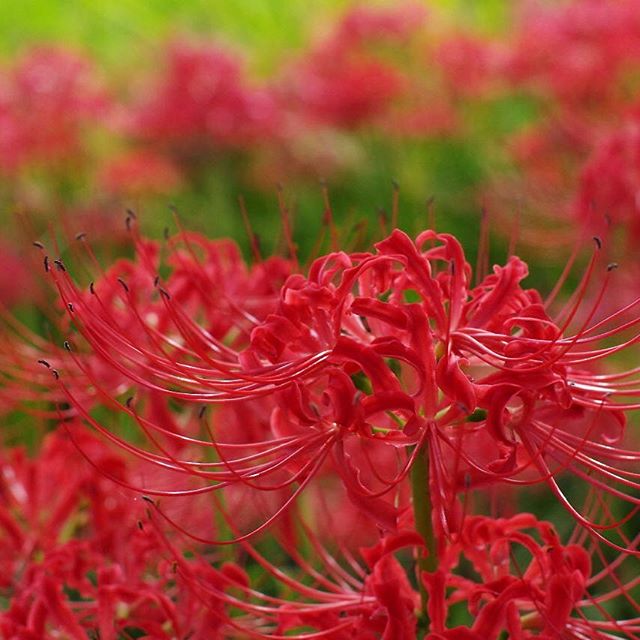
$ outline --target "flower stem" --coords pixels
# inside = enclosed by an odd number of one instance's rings
[[[429,618],[427,606],[428,598],[428,593],[421,578],[422,571],[432,572],[437,569],[436,541],[432,518],[432,505],[429,484],[429,451],[426,445],[422,444],[411,469],[411,480],[414,517],[416,530],[422,537],[425,543],[425,550],[420,552],[417,562],[418,583],[421,596],[422,623],[428,628]]]

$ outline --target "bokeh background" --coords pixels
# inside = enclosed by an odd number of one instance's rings
[[[587,105],[584,83],[608,54],[610,28],[587,15],[571,16],[570,12],[597,13],[597,3],[517,3],[494,0],[478,3],[456,1],[355,3],[347,0],[218,2],[64,2],[6,0],[0,25],[0,203],[7,236],[26,226],[34,239],[50,233],[51,225],[71,236],[83,231],[117,243],[127,208],[135,210],[147,232],[157,236],[174,225],[173,208],[187,228],[218,236],[233,236],[247,252],[249,244],[238,200],[242,196],[252,225],[268,252],[281,250],[281,210],[283,202],[293,221],[295,240],[303,256],[312,252],[326,220],[326,188],[335,222],[344,238],[374,237],[393,223],[396,196],[399,225],[412,231],[426,227],[434,214],[438,227],[461,235],[474,262],[482,212],[487,213],[496,261],[518,237],[520,254],[537,263],[538,283],[549,287],[571,249],[580,171],[601,133],[577,131],[591,126],[590,118],[610,119],[619,103]],[[12,275],[4,299],[12,303],[24,289]],[[6,249],[17,266],[17,247],[29,244],[24,236]],[[615,93],[623,80],[610,73],[606,79]],[[569,22],[592,33],[571,33]],[[636,60],[631,50],[620,66]],[[572,137],[583,136],[578,150]],[[605,94],[590,97],[605,103]],[[563,74],[572,86],[562,87]]]

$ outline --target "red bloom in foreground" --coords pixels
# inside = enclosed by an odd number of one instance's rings
[[[114,452],[78,425],[68,424],[45,438],[39,456],[30,460],[22,449],[4,450],[0,465],[0,591],[5,602],[0,613],[0,632],[3,637],[34,640],[62,633],[65,638],[86,639],[88,633],[96,633],[105,640],[128,637],[132,630],[144,631],[150,637],[166,639],[185,636],[191,631],[195,638],[210,637],[199,630],[213,628],[207,608],[179,583],[165,552],[165,544],[152,527],[145,527],[141,519],[146,520],[140,501],[132,494],[114,489],[114,484],[85,461],[78,451],[78,446],[101,469],[115,477],[124,478],[133,473]]]
[[[581,514],[561,485],[568,471],[596,491],[636,505],[637,476],[630,468],[640,456],[617,445],[623,435],[626,411],[637,407],[632,371],[609,375],[593,373],[593,364],[636,343],[635,334],[615,346],[598,346],[602,340],[637,326],[635,321],[610,330],[615,317],[592,324],[593,309],[576,315],[589,280],[598,264],[597,251],[572,302],[554,322],[537,292],[520,286],[528,268],[515,256],[474,287],[462,249],[453,236],[426,231],[415,242],[398,230],[369,253],[332,253],[313,262],[307,275],[290,275],[278,295],[272,288],[267,299],[253,295],[243,267],[220,279],[208,266],[218,260],[218,245],[202,243],[206,262],[195,262],[193,238],[185,235],[185,250],[174,249],[174,273],[163,283],[157,277],[158,264],[142,242],[138,266],[110,273],[87,292],[79,291],[62,265],[50,270],[72,319],[94,354],[73,351],[72,356],[97,389],[101,389],[100,366],[118,374],[120,387],[194,404],[239,406],[251,399],[261,399],[271,418],[259,437],[227,443],[215,436],[224,428],[195,415],[174,431],[154,419],[142,401],[120,406],[161,449],[153,454],[122,444],[149,461],[203,482],[200,491],[222,489],[238,483],[267,491],[291,489],[277,513],[282,512],[325,469],[340,476],[351,500],[385,530],[393,531],[407,498],[401,487],[420,448],[429,450],[434,523],[441,536],[448,537],[460,528],[458,493],[475,486],[547,484],[564,507],[598,539],[625,549],[624,521],[599,508],[590,515]],[[65,373],[59,377],[65,400],[97,428],[104,430],[90,415],[77,383]],[[178,460],[171,451],[185,442],[218,452],[219,462]],[[605,285],[612,274],[603,268]]]
[[[305,274],[295,272],[295,262],[271,259],[246,267],[234,245],[184,233],[160,245],[140,239],[133,217],[127,222],[136,241],[136,261],[121,260],[87,288],[79,288],[61,261],[45,259],[46,270],[58,290],[67,316],[59,327],[70,337],[63,350],[51,350],[42,363],[52,371],[46,391],[60,418],[82,420],[130,455],[135,474],[115,474],[79,442],[83,454],[117,484],[146,493],[156,515],[190,537],[197,551],[209,544],[231,545],[285,590],[263,595],[238,563],[187,561],[182,550],[163,537],[185,583],[226,628],[258,637],[278,637],[313,627],[320,637],[409,638],[429,629],[433,639],[499,637],[504,630],[516,638],[588,637],[588,633],[634,633],[635,618],[622,623],[606,612],[609,600],[625,598],[635,613],[634,585],[620,565],[637,559],[639,538],[633,528],[638,508],[637,453],[621,445],[627,411],[638,408],[637,369],[615,373],[598,371],[599,362],[640,342],[636,320],[626,320],[636,303],[602,320],[592,320],[614,271],[600,264],[599,244],[575,293],[554,319],[537,291],[521,287],[528,267],[515,255],[475,285],[461,246],[453,236],[425,230],[414,241],[398,229],[368,252],[334,252],[316,259]],[[548,526],[527,515],[510,520],[471,515],[481,507],[486,490],[498,501],[491,514],[510,513],[514,489],[546,485],[580,526],[567,546]],[[330,527],[313,525],[337,513],[374,542],[361,567],[355,559],[361,537],[332,536]],[[15,347],[5,354],[14,375],[7,375],[8,398],[24,378],[25,353]],[[289,574],[253,545],[265,531],[279,542]],[[464,599],[475,622],[449,629],[447,610]],[[600,270],[602,284],[589,308],[581,309],[591,281]],[[315,553],[305,556],[295,544],[301,528]],[[475,565],[479,580],[458,569],[462,557]],[[415,572],[420,594],[402,568],[408,561]],[[509,549],[515,544],[527,550],[516,563]],[[207,517],[202,497],[209,495],[215,517]],[[181,509],[173,502],[198,501],[197,508]],[[136,429],[147,439],[147,447],[131,433]]]

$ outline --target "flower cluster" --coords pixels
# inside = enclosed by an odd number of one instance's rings
[[[34,48],[9,72],[0,75],[0,171],[13,173],[26,166],[80,159],[85,148],[83,130],[88,125],[95,126],[108,110],[109,103],[103,90],[94,79],[91,65],[82,58],[62,50],[51,48]]]
[[[153,141],[156,145],[166,145],[191,154],[203,146],[205,154],[209,147],[247,144],[251,140],[269,138],[274,135],[279,125],[279,112],[275,101],[266,89],[248,87],[237,60],[225,51],[212,47],[196,47],[181,43],[173,46],[168,52],[166,76],[157,88],[149,92],[151,97],[132,110],[132,132],[134,136]]]
[[[116,491],[143,493],[149,505],[148,524],[188,593],[214,618],[221,637],[303,637],[350,638],[499,638],[505,631],[515,638],[633,637],[637,618],[608,613],[609,601],[623,600],[637,612],[633,594],[637,579],[627,567],[637,560],[637,452],[623,444],[627,412],[637,408],[637,368],[609,373],[599,363],[638,342],[637,320],[619,321],[634,305],[599,320],[593,317],[615,271],[601,263],[599,244],[572,299],[553,317],[537,290],[522,288],[528,267],[516,256],[472,284],[472,270],[456,237],[427,230],[414,239],[396,229],[370,252],[333,252],[318,258],[302,274],[295,260],[269,259],[247,266],[234,245],[183,232],[161,244],[142,239],[131,216],[127,223],[135,240],[136,260],[118,262],[87,287],[78,286],[62,261],[45,258],[45,267],[67,312],[59,327],[68,337],[63,347],[41,355],[39,384],[53,408],[39,414],[69,424],[85,423],[125,455],[127,473],[94,450],[94,440],[72,439],[80,452]],[[576,524],[567,544],[551,525],[521,510],[521,494],[537,499],[545,485]],[[33,348],[8,351],[14,370],[24,371]],[[174,604],[178,597],[157,568],[154,583]],[[601,289],[590,309],[582,308],[595,273]],[[21,383],[17,373],[4,381],[8,391]],[[211,555],[211,547],[232,550]]]
[[[20,447],[4,454],[0,464],[0,529],[2,578],[0,592],[7,605],[0,614],[0,631],[4,637],[32,639],[56,636],[61,633],[66,637],[81,640],[92,634],[113,640],[142,633],[155,638],[195,637],[204,638],[211,625],[207,607],[185,588],[165,552],[166,544],[153,528],[145,525],[145,513],[138,497],[121,490],[115,490],[112,483],[97,467],[123,479],[133,473],[118,456],[77,424],[67,423],[64,427],[46,437],[36,459],[29,459]],[[79,452],[79,448],[94,464],[89,466]]]
[[[31,211],[60,208],[59,234],[46,236],[36,215],[20,217],[30,239],[33,262],[21,258],[7,241],[0,248],[6,267],[0,279],[0,411],[4,424],[0,463],[0,636],[19,639],[72,638],[411,640],[618,640],[640,638],[640,483],[637,417],[640,401],[638,264],[640,148],[636,86],[640,52],[640,5],[634,0],[583,0],[555,6],[527,5],[503,38],[439,25],[440,14],[413,3],[384,7],[353,6],[287,63],[261,76],[233,50],[210,42],[174,41],[154,71],[113,99],[93,76],[90,62],[56,49],[36,48],[0,76],[0,177],[3,202]],[[481,192],[486,165],[508,167],[490,186],[499,203],[517,192],[524,216],[515,226],[526,244],[573,252],[548,296],[528,283],[529,265],[510,247],[504,261],[489,268],[489,215],[513,217],[513,206],[487,206],[473,269],[463,247],[465,235],[437,230],[430,203],[429,228],[413,236],[399,229],[400,189],[395,185],[391,216],[380,211],[380,239],[371,245],[358,225],[343,239],[325,185],[323,225],[306,264],[298,256],[288,199],[279,187],[282,256],[265,258],[242,197],[236,226],[246,224],[252,261],[234,243],[183,230],[174,207],[177,234],[149,240],[132,210],[117,231],[108,212],[123,197],[147,203],[193,186],[196,199],[216,188],[233,195],[247,185],[246,202],[252,205],[259,189],[278,180],[338,175],[367,151],[420,157],[420,175],[437,182],[452,162],[456,167],[447,198]],[[553,198],[553,234],[530,227],[529,211],[547,221]],[[485,154],[485,124],[506,144]],[[36,293],[32,264],[45,273]],[[99,188],[105,198],[94,203],[88,184]],[[123,244],[126,257],[104,264]],[[24,310],[25,297],[37,298],[38,308]]]
[[[354,169],[365,150],[369,133],[383,139],[395,136],[425,140],[451,136],[458,127],[455,109],[433,61],[436,53],[424,42],[431,39],[423,7],[411,2],[393,7],[352,7],[335,17],[324,35],[316,37],[293,58],[259,77],[240,51],[222,43],[181,38],[161,44],[161,54],[149,70],[124,78],[124,87],[112,81],[107,92],[88,57],[51,48],[36,48],[0,69],[0,182],[4,204],[16,204],[41,216],[54,200],[59,208],[70,209],[72,217],[84,208],[97,205],[91,195],[98,191],[109,201],[178,194],[187,189],[205,190],[211,175],[230,173],[239,190],[270,188],[281,180],[326,178]]]
[[[521,11],[511,38],[485,44],[483,58],[494,61],[488,73],[481,75],[490,86],[499,86],[498,94],[508,96],[515,91],[531,100],[530,108],[535,115],[508,137],[509,159],[522,175],[509,181],[500,178],[501,188],[511,204],[517,199],[523,210],[539,221],[549,222],[547,211],[554,210],[554,224],[564,222],[566,233],[556,234],[556,243],[566,246],[572,242],[571,226],[576,222],[598,229],[599,234],[606,234],[605,216],[620,224],[632,235],[637,233],[628,211],[632,198],[633,170],[620,170],[620,162],[633,162],[634,114],[637,110],[637,73],[640,63],[638,40],[640,33],[640,15],[637,4],[627,0],[611,3],[590,0],[552,6],[534,3]],[[526,236],[535,244],[541,239],[535,230]]]

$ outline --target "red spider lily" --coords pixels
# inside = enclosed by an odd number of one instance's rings
[[[196,46],[181,42],[172,45],[169,50],[165,76],[154,91],[132,113],[132,131],[134,135],[172,150],[188,159],[195,159],[202,152],[208,155],[214,147],[241,147],[258,138],[269,138],[278,130],[279,110],[275,100],[266,89],[250,87],[236,58],[219,48],[210,46]]]
[[[637,4],[631,0],[623,0],[611,3],[600,0],[589,0],[550,7],[531,5],[531,9],[522,16],[509,67],[512,78],[518,82],[530,86],[544,94],[550,93],[564,104],[580,110],[615,104],[625,95],[625,77],[640,60],[638,37],[640,33],[640,15]]]
[[[0,616],[2,634],[35,639],[55,630],[75,639],[97,631],[101,638],[116,638],[142,632],[157,638],[188,637],[199,638],[307,638],[413,640],[421,627],[427,638],[497,639],[506,631],[518,638],[634,637],[640,626],[638,620],[613,620],[603,607],[613,598],[630,594],[638,579],[618,579],[623,567],[619,559],[593,572],[590,564],[603,565],[597,546],[589,553],[579,544],[562,545],[551,525],[524,513],[508,520],[468,515],[433,573],[419,574],[429,597],[430,629],[426,629],[419,611],[419,596],[403,568],[412,553],[423,549],[422,538],[412,530],[411,518],[403,518],[399,533],[386,535],[357,554],[331,540],[323,541],[297,512],[293,531],[276,533],[282,550],[265,554],[244,541],[227,560],[196,554],[178,538],[161,531],[152,509],[149,520],[137,521],[136,501],[112,491],[101,493],[110,483],[79,459],[78,476],[84,478],[80,490],[60,491],[62,484],[51,479],[68,477],[69,462],[79,457],[66,433],[98,464],[105,465],[100,456],[110,459],[122,476],[131,472],[101,444],[71,424],[69,431],[51,435],[39,460],[27,461],[19,452],[3,463],[2,531],[9,551],[3,559],[3,592],[10,604]],[[50,521],[44,530],[33,529],[30,511],[42,515],[41,499],[52,495],[68,506],[52,509],[63,516]],[[445,623],[451,610],[462,602],[475,621],[453,628]],[[596,607],[601,620],[588,620],[585,613]],[[95,508],[85,509],[82,500],[87,494]],[[462,558],[473,567],[471,571],[460,564]],[[16,543],[26,535],[30,543]],[[105,544],[112,535],[118,539]]]
[[[38,48],[29,52],[19,64],[0,81],[0,168],[13,171],[28,164],[48,164],[77,158],[84,148],[82,136],[84,127],[104,116],[109,106],[106,96],[94,80],[91,67],[87,61],[70,53],[51,48]]]
[[[310,528],[302,524],[305,538],[312,544],[312,556],[308,557],[300,551],[295,540],[279,539],[286,568],[281,567],[247,543],[239,545],[245,555],[262,570],[262,580],[266,575],[276,587],[272,593],[262,593],[257,585],[253,585],[249,574],[237,563],[227,563],[220,566],[185,559],[169,542],[167,546],[174,555],[177,572],[186,585],[203,600],[214,606],[227,634],[219,637],[281,638],[350,638],[355,636],[369,639],[414,638],[417,622],[415,611],[419,597],[409,583],[406,573],[393,554],[401,548],[421,546],[420,537],[409,530],[362,552],[364,562],[349,551],[336,555],[318,539]],[[298,519],[299,525],[305,521]]]
[[[505,632],[512,638],[529,639],[637,637],[639,619],[615,620],[602,605],[622,592],[628,597],[638,581],[636,576],[626,584],[616,578],[615,568],[608,567],[592,574],[592,556],[578,544],[562,545],[552,524],[538,520],[530,514],[524,513],[508,519],[494,519],[483,516],[470,516],[466,518],[458,539],[450,545],[437,570],[422,576],[430,596],[429,605],[431,625],[427,640],[477,640],[502,637]],[[449,607],[465,602],[473,621],[469,627],[448,628],[446,624]],[[473,570],[463,577],[456,568],[463,557],[472,564]],[[612,586],[595,597],[590,592],[613,576]],[[587,617],[586,611],[597,609],[600,620]],[[634,613],[639,609],[634,602]]]
[[[35,281],[30,270],[27,265],[27,261],[21,259],[21,256],[10,246],[5,241],[0,244],[0,253],[1,259],[6,268],[6,274],[0,275],[0,304],[6,307],[10,307],[16,304],[23,303],[32,298],[35,288]]]
[[[485,97],[491,93],[491,89],[498,83],[502,85],[500,81],[508,49],[499,43],[486,41],[470,34],[461,33],[447,36],[437,48],[434,57],[437,64],[442,68],[444,76],[442,80],[461,96],[472,97],[476,96]]]
[[[579,544],[562,545],[553,526],[525,512],[507,520],[475,515],[466,517],[458,535],[447,548],[436,571],[419,573],[423,589],[428,595],[428,624],[420,612],[418,591],[407,578],[405,566],[410,552],[419,553],[423,548],[422,538],[410,528],[382,536],[377,543],[356,553],[335,554],[304,524],[303,532],[313,549],[309,558],[299,551],[296,541],[278,537],[284,553],[283,568],[245,542],[241,549],[283,590],[262,593],[238,564],[227,564],[217,567],[184,559],[170,543],[166,543],[176,559],[178,573],[194,592],[215,605],[219,616],[225,621],[226,634],[259,638],[309,638],[411,640],[419,636],[429,640],[496,640],[508,632],[510,637],[524,639],[589,638],[635,638],[640,628],[640,618],[616,619],[607,610],[607,604],[621,596],[629,600],[635,613],[639,608],[631,596],[639,581],[636,573],[623,579],[620,559],[601,569],[592,569],[592,563],[602,566],[599,550],[589,552]],[[466,608],[467,625],[450,626],[449,620],[455,609]]]
[[[615,131],[608,136],[596,147],[581,174],[579,191],[575,203],[575,213],[581,219],[593,224],[593,212],[600,212],[606,215],[609,225],[602,225],[604,232],[611,231],[619,225],[623,225],[631,245],[627,248],[630,253],[635,252],[635,242],[640,233],[637,191],[640,178],[640,134],[638,117],[635,115]]]
[[[554,233],[545,234],[545,246],[555,245],[565,252],[572,242],[575,213],[590,226],[600,225],[606,215],[616,216],[616,212],[605,208],[615,202],[614,194],[629,175],[626,167],[621,181],[612,175],[607,181],[613,189],[583,183],[601,179],[595,166],[607,171],[602,162],[604,155],[610,155],[611,170],[616,163],[615,150],[600,151],[603,142],[618,129],[635,102],[637,72],[640,62],[638,39],[640,32],[640,13],[637,2],[625,0],[610,3],[599,0],[589,0],[551,5],[528,3],[518,17],[512,37],[503,42],[489,87],[505,90],[516,89],[518,98],[529,97],[532,116],[526,126],[514,132],[506,146],[510,161],[516,164],[521,176],[498,176],[487,197],[500,193],[509,206],[493,206],[506,217],[516,207],[536,224],[523,225],[522,240],[531,247],[539,247],[541,239],[540,230],[545,227]],[[475,59],[490,58],[495,43],[486,43],[484,55],[478,55]],[[584,158],[598,156],[586,169]],[[575,191],[583,191],[585,198],[580,197],[576,206]]]
[[[139,196],[149,194],[168,194],[176,191],[181,185],[182,181],[179,171],[168,159],[148,151],[133,151],[111,159],[102,170],[98,179],[107,192],[118,195]]]
[[[149,495],[188,495],[236,486],[285,496],[261,525],[240,539],[263,530],[290,507],[317,475],[338,474],[351,501],[386,531],[394,531],[401,513],[410,507],[405,481],[415,460],[427,451],[431,467],[429,483],[436,537],[443,542],[460,530],[461,506],[456,496],[466,488],[500,484],[524,486],[546,483],[567,511],[595,537],[620,550],[636,551],[624,527],[637,510],[637,453],[620,446],[627,411],[638,407],[635,369],[615,374],[596,374],[592,365],[637,343],[636,319],[614,326],[622,311],[597,322],[591,320],[613,272],[605,270],[604,284],[591,309],[576,317],[599,259],[596,252],[572,300],[553,321],[537,291],[520,287],[528,267],[515,256],[473,288],[470,267],[456,238],[427,230],[414,241],[396,230],[371,253],[332,253],[313,262],[307,275],[290,275],[278,295],[270,288],[267,297],[254,298],[252,280],[236,288],[249,272],[237,267],[225,282],[206,266],[220,260],[210,255],[202,264],[195,260],[192,237],[185,236],[186,250],[175,250],[175,273],[152,287],[158,267],[146,244],[138,242],[139,263],[126,279],[109,276],[86,291],[79,290],[62,264],[49,271],[73,322],[94,353],[89,356],[75,341],[68,357],[77,365],[75,377],[58,374],[63,399],[87,422],[129,451],[190,481],[169,491],[145,487]],[[270,417],[260,436],[226,441],[217,435],[225,431],[196,408],[207,404],[235,406],[261,397]],[[79,370],[86,376],[97,397],[128,416],[158,449],[152,453],[109,432],[93,417],[77,383]],[[562,484],[568,471],[596,493],[627,501],[632,511],[618,519],[599,502],[588,514],[581,514]],[[164,399],[197,405],[172,427],[159,413],[148,412],[143,390]],[[94,362],[100,362],[118,377],[123,395],[137,387],[136,402],[117,403]],[[614,346],[600,346],[602,340],[631,331]],[[218,460],[189,458],[198,447]],[[209,245],[216,256],[223,246]]]
[[[353,129],[371,122],[389,111],[391,104],[407,92],[407,79],[398,66],[373,52],[372,43],[383,44],[387,42],[406,43],[420,28],[424,20],[424,9],[416,4],[406,4],[399,7],[384,10],[359,7],[347,13],[335,27],[333,32],[302,61],[294,79],[294,94],[300,102],[303,118],[341,128]]]
[[[146,519],[139,498],[115,488],[105,476],[107,471],[115,477],[124,478],[136,472],[78,425],[68,424],[47,436],[37,457],[29,460],[22,449],[9,450],[0,463],[0,561],[2,572],[0,591],[8,603],[0,614],[0,629],[3,637],[40,638],[62,631],[69,638],[86,638],[89,632],[99,633],[101,638],[116,639],[142,630],[155,638],[183,637],[192,631],[199,638],[207,637],[206,630],[211,628],[211,613],[180,581],[164,552],[165,544],[152,527],[145,527],[140,519]],[[95,466],[87,464],[78,451],[79,446]]]
[[[601,288],[586,311],[581,308],[600,265],[598,246],[576,291],[554,319],[547,311],[561,283],[545,303],[537,291],[521,287],[528,267],[516,256],[474,285],[462,248],[453,236],[426,230],[414,241],[398,229],[368,252],[334,252],[316,259],[304,275],[296,272],[296,262],[273,259],[246,266],[234,244],[183,233],[162,245],[141,239],[132,216],[127,223],[135,241],[136,261],[120,261],[85,288],[79,288],[60,259],[44,262],[68,319],[58,323],[71,340],[52,354],[46,400],[59,405],[44,416],[84,421],[132,457],[127,469],[96,453],[92,439],[73,438],[76,446],[97,471],[125,489],[143,490],[152,506],[156,533],[199,613],[220,637],[315,637],[412,638],[423,631],[433,638],[498,638],[504,631],[516,638],[636,636],[637,619],[617,620],[607,612],[610,601],[624,600],[636,616],[637,578],[629,576],[626,564],[637,560],[637,453],[621,446],[626,411],[637,408],[636,370],[600,373],[597,364],[638,342],[635,302],[603,319],[593,319],[614,272],[603,268]],[[580,525],[565,546],[549,526],[523,514],[511,520],[469,515],[482,501],[481,490],[532,486],[546,484]],[[84,624],[47,573],[36,572],[14,602],[13,619],[24,626],[33,607],[73,634]],[[144,575],[152,575],[168,612],[179,595],[160,570],[143,571],[139,591],[160,604]],[[25,380],[25,352],[8,347],[8,396]],[[451,628],[447,611],[464,600],[476,622]],[[193,559],[158,527],[162,520],[189,538],[196,554]],[[349,540],[314,522],[329,522],[336,516],[362,531]],[[255,566],[274,587],[263,593],[247,569]],[[278,540],[286,570],[261,547]],[[117,579],[117,599],[130,605],[133,595]],[[210,542],[224,547],[218,557],[198,556]],[[129,609],[150,630],[154,619],[134,606]],[[357,561],[355,548],[368,538],[371,548]],[[86,242],[79,241],[95,270],[100,268]],[[418,589],[402,567],[416,569]],[[299,550],[301,531],[313,552]],[[587,490],[586,501],[575,495],[576,483]],[[149,441],[145,446],[130,430],[136,427]],[[470,561],[478,578],[461,567]],[[85,584],[88,599],[100,602]],[[113,603],[97,609],[113,612]]]

